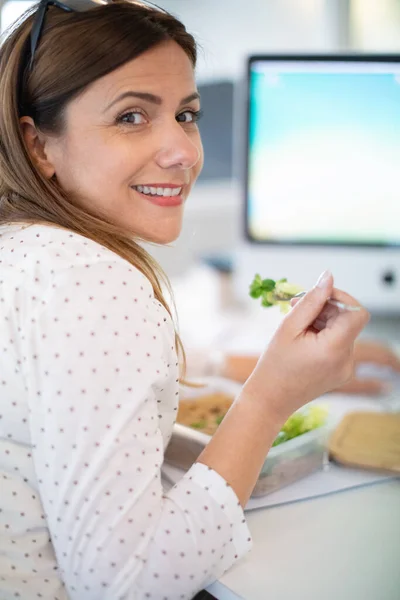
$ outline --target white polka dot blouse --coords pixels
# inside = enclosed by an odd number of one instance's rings
[[[250,549],[251,541],[242,510],[233,490],[217,473],[201,464],[195,464],[167,494],[160,483],[163,458],[175,421],[178,402],[178,365],[171,317],[155,298],[150,282],[138,269],[103,246],[64,229],[41,225],[0,226],[0,599],[87,600],[188,599],[221,575]]]

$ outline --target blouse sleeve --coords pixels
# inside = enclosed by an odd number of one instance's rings
[[[159,305],[154,298],[149,282],[127,263],[105,261],[89,265],[77,265],[55,274],[42,299],[36,299],[25,339],[26,380],[34,461],[40,494],[58,564],[71,600],[187,599],[217,578],[250,548],[250,538],[241,507],[233,490],[217,473],[201,464],[195,464],[168,494],[164,496],[160,476],[164,450],[158,402],[175,359],[171,329],[160,326]]]

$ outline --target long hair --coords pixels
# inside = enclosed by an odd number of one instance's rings
[[[106,247],[128,261],[143,273],[152,285],[155,297],[173,317],[171,308],[164,297],[162,285],[166,286],[173,303],[173,296],[168,278],[158,263],[138,242],[145,241],[133,236],[64,192],[55,179],[47,180],[34,165],[24,143],[19,120],[23,116],[31,116],[40,132],[57,135],[63,131],[65,107],[92,83],[162,42],[172,39],[184,50],[194,67],[196,63],[196,43],[181,22],[171,15],[160,10],[124,0],[119,0],[110,4],[100,5],[85,12],[65,12],[56,7],[48,7],[44,27],[32,69],[27,68],[30,35],[36,7],[27,11],[8,33],[0,48],[0,224],[13,223],[38,223],[55,225],[76,232]],[[181,359],[181,380],[183,380],[186,366],[185,352],[175,324],[176,349]]]

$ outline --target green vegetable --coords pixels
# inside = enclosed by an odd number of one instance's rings
[[[263,307],[280,306],[281,312],[288,312],[290,305],[286,299],[288,299],[302,290],[299,286],[288,283],[286,278],[275,281],[271,279],[262,279],[260,275],[256,274],[250,286],[249,293],[251,297],[256,299],[261,298],[261,304]],[[276,298],[282,298],[282,301],[281,301]]]
[[[215,423],[218,425],[220,425],[222,421],[223,420],[225,415],[221,415],[217,417],[216,416]]]
[[[276,285],[275,281],[271,279],[266,279],[262,280],[260,275],[256,274],[252,283],[250,286],[250,296],[257,299],[262,296],[263,292],[269,292],[274,290]]]
[[[271,301],[267,294],[265,296],[264,294],[262,298],[261,305],[264,307],[270,307],[274,305],[274,304],[273,300],[271,303]]]
[[[272,445],[273,447],[279,445],[284,442],[299,436],[312,430],[322,427],[326,423],[328,412],[326,408],[320,405],[311,405],[291,415],[282,428]]]
[[[286,441],[287,441],[288,438],[286,433],[282,431],[280,431],[278,435],[275,439],[272,445],[274,447]]]
[[[311,405],[305,415],[303,426],[304,431],[308,431],[313,430],[324,425],[327,419],[328,413],[327,409],[323,406],[319,405]]]
[[[207,427],[207,422],[205,421],[198,421],[200,422],[191,423],[190,427],[198,429],[202,429]]]
[[[285,432],[289,439],[296,437],[304,433],[304,429],[303,425],[304,425],[305,418],[299,411],[290,416],[289,418],[283,426],[281,431]]]

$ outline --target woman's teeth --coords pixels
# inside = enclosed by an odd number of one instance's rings
[[[166,196],[179,196],[182,190],[182,187],[172,188],[152,187],[146,186],[137,185],[132,187],[139,192],[147,195]]]

